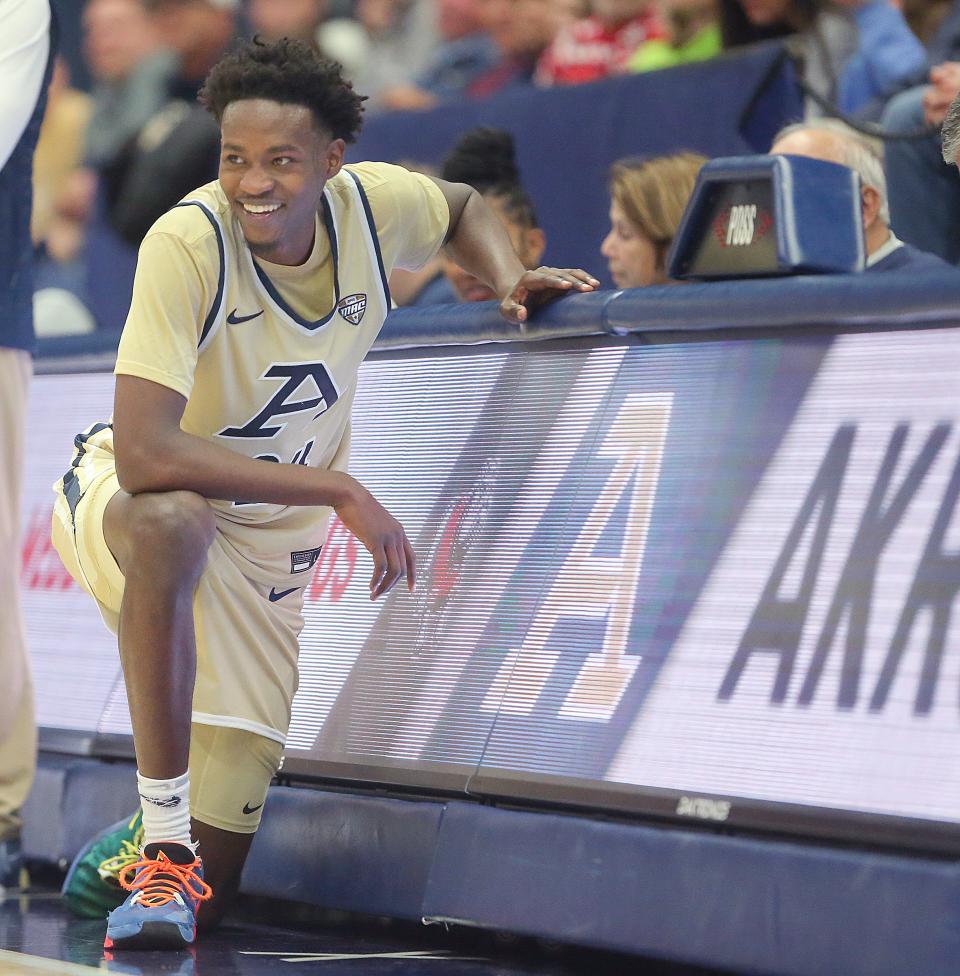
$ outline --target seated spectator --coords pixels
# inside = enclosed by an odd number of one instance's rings
[[[124,146],[166,102],[168,82],[176,70],[176,58],[173,52],[162,47],[159,36],[141,0],[88,0],[83,11],[83,51],[93,82],[94,109],[85,144],[85,164],[93,168],[109,165]]]
[[[37,290],[63,289],[85,302],[87,297],[85,257],[86,229],[92,213],[97,184],[96,168],[110,166],[125,145],[165,102],[167,81],[175,71],[174,54],[161,48],[159,38],[140,0],[88,0],[82,13],[83,50],[93,83],[91,99],[73,92],[73,102],[85,101],[91,108],[67,113],[75,118],[69,136],[59,131],[64,121],[56,82],[51,88],[51,101],[37,153],[38,189],[35,199],[35,238],[44,244],[36,266]],[[67,299],[61,293],[55,302],[46,295],[38,298],[35,313],[38,330],[46,334],[66,328],[67,317],[63,314]],[[44,181],[40,171],[52,165],[51,179]],[[55,187],[55,192],[46,192],[44,184]],[[82,326],[89,326],[88,312]],[[41,149],[49,141],[50,151]]]
[[[329,0],[249,0],[247,7],[247,17],[253,34],[270,43],[285,37],[299,40],[319,50],[319,32],[329,13]]]
[[[670,156],[642,160],[622,159],[613,165],[610,176],[610,229],[601,246],[601,253],[607,259],[610,274],[617,288],[635,288],[669,283],[666,270],[666,258],[695,184],[697,175],[707,158],[697,154],[686,152]]]
[[[441,177],[447,181],[469,184],[479,191],[500,219],[523,266],[529,270],[539,267],[546,248],[546,237],[539,224],[532,201],[521,185],[513,138],[507,131],[482,127],[466,133],[458,142],[442,166]],[[448,288],[433,287],[420,304],[447,302],[477,302],[495,299],[496,295],[489,287],[444,256],[443,269]]]
[[[787,126],[776,137],[769,154],[798,155],[840,164],[854,170],[860,176],[864,233],[867,257],[865,270],[869,272],[945,270],[952,267],[935,255],[920,250],[899,240],[890,229],[890,217],[881,152],[873,142],[837,120],[821,119],[810,123]]]
[[[354,18],[339,18],[324,23],[318,34],[319,45],[324,54],[340,62],[357,91],[367,96],[366,111],[371,112],[392,107],[385,99],[385,93],[399,86],[405,86],[425,68],[440,41],[436,26],[436,18],[431,0],[357,0]]]
[[[468,98],[480,99],[518,85],[529,85],[532,81],[540,59],[562,31],[569,28],[576,22],[569,0],[515,0],[498,3],[494,0],[490,5],[492,11],[487,28],[499,52],[499,61],[489,71],[476,78],[467,89]]]
[[[137,247],[153,222],[195,187],[216,178],[219,158],[219,129],[195,97],[208,71],[225,51],[235,35],[238,0],[144,0],[160,39],[178,56],[178,71],[168,82],[165,101],[110,164],[102,168],[110,224],[125,242]]]
[[[890,140],[885,147],[885,167],[889,190],[892,226],[898,235],[909,244],[938,255],[953,266],[960,263],[960,180],[954,167],[945,163],[941,155],[941,138],[933,129],[941,126],[952,102],[960,92],[960,61],[946,61],[930,69],[929,83],[908,89],[890,100],[882,115],[882,127],[892,133],[919,132],[925,125],[932,128],[928,138]]]
[[[646,72],[710,59],[722,52],[722,44],[715,0],[662,0],[661,11],[667,35],[665,39],[652,39],[644,42],[627,63],[627,70],[634,72]]]
[[[579,84],[599,80],[626,70],[627,62],[643,43],[651,39],[663,39],[666,34],[653,0],[593,0],[590,14],[575,21],[559,33],[540,59],[535,74],[535,83],[542,86]]]
[[[485,0],[436,0],[436,24],[441,40],[422,72],[412,82],[395,86],[383,94],[385,107],[398,110],[423,110],[431,108],[441,102],[461,97],[468,86],[476,77],[492,68],[499,60],[499,53],[493,39],[486,30],[484,20]]]
[[[794,50],[801,60],[804,81],[815,94],[846,112],[854,112],[865,107],[874,99],[888,94],[924,62],[924,48],[907,26],[902,14],[889,0],[851,0],[835,5],[823,0],[720,0],[720,19],[724,48],[729,49],[760,40],[797,35]],[[807,115],[823,115],[823,109],[811,98]]]
[[[539,57],[566,24],[572,21],[575,0],[441,0],[439,24],[448,43],[438,49],[430,65],[412,85],[397,87],[385,95],[385,104],[394,109],[419,110],[431,108],[442,102],[461,98],[482,99],[501,91],[530,83]]]

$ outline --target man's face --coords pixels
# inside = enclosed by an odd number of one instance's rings
[[[91,0],[83,11],[84,52],[94,78],[104,81],[123,81],[143,58],[157,47],[158,41],[152,24],[138,0]]]
[[[498,39],[501,49],[514,56],[538,55],[548,46],[560,30],[575,19],[571,7],[560,0],[514,0],[507,8],[507,18],[501,35]]]
[[[561,28],[576,19],[569,0],[482,0],[480,8],[483,18],[483,26],[503,53],[509,56],[522,58],[532,55],[539,55],[550,43]],[[641,0],[642,7],[648,0]]]
[[[221,152],[219,180],[251,251],[256,255],[276,264],[297,265],[307,260],[313,243],[316,216],[326,181],[341,169],[345,142],[321,132],[307,106],[283,104],[264,99],[249,99],[230,103],[225,110],[221,125]]]

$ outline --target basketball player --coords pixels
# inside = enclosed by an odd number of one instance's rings
[[[580,270],[523,269],[497,219],[475,191],[378,163],[344,164],[345,145],[356,138],[363,102],[332,64],[296,41],[271,44],[254,42],[223,58],[209,74],[200,98],[221,125],[220,180],[198,189],[156,222],[140,248],[132,302],[118,351],[113,422],[95,423],[77,437],[73,465],[55,489],[54,541],[67,567],[96,600],[107,624],[118,633],[136,751],[145,840],[139,859],[120,874],[128,899],[109,915],[105,947],[182,946],[195,938],[197,908],[202,926],[216,923],[234,892],[281,753],[297,679],[296,664],[304,588],[319,554],[328,518],[334,510],[372,556],[371,600],[383,596],[402,578],[413,588],[416,557],[401,525],[347,472],[351,407],[358,368],[390,308],[387,278],[393,267],[416,269],[441,248],[494,289],[505,317],[522,324],[531,308],[568,291],[593,291],[598,282]]]

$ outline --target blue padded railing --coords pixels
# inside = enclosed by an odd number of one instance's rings
[[[501,319],[493,302],[414,309],[398,309],[390,314],[374,348],[379,350],[614,334],[784,328],[811,326],[839,329],[899,327],[955,322],[960,308],[960,271],[907,276],[896,273],[798,277],[666,286],[569,296],[539,311],[523,329]],[[42,339],[39,343],[38,358],[43,359],[103,355],[115,351],[118,335],[100,331],[89,335]]]

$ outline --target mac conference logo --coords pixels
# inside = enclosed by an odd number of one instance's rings
[[[759,208],[757,204],[736,204],[721,210],[713,222],[713,232],[721,247],[741,247],[753,245],[763,238],[774,222],[771,215],[768,211]]]
[[[364,293],[357,293],[345,297],[338,303],[337,310],[344,319],[354,325],[358,325],[362,319],[366,309],[367,303],[367,295]]]

